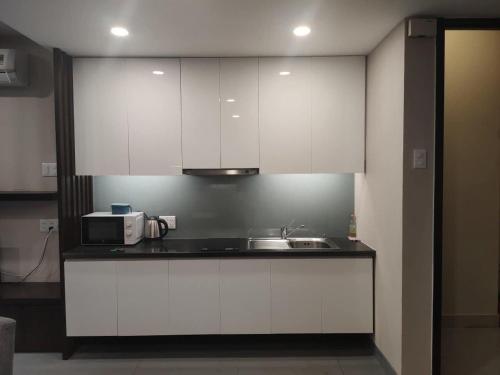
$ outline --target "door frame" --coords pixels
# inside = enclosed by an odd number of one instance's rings
[[[443,273],[442,244],[443,194],[443,159],[444,137],[444,84],[445,62],[445,32],[448,30],[500,30],[500,18],[493,19],[489,18],[473,19],[442,19],[437,19],[436,52],[436,104],[435,113],[436,117],[435,122],[435,168],[434,191],[434,250],[433,261],[434,265],[433,274],[433,323],[432,346],[432,375],[441,375],[441,326],[442,304],[442,271]]]

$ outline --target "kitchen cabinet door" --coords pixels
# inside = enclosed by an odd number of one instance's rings
[[[312,133],[312,173],[343,173],[364,172],[365,128],[365,56],[350,56],[346,57],[311,57],[311,111]]]
[[[258,58],[222,58],[220,62],[221,117],[221,168],[259,168],[259,136],[258,113]]]
[[[220,168],[220,115],[219,82],[219,58],[182,58],[181,63],[182,120],[182,146],[183,168]]]
[[[128,137],[126,81],[126,60],[115,58],[75,58],[73,64],[74,110],[75,156],[76,175],[129,175]]]
[[[310,58],[304,57],[296,58],[259,58],[259,117],[260,139],[260,173],[311,173],[311,108],[310,85]]]
[[[221,325],[221,334],[260,334],[271,333],[271,296],[270,273],[270,261],[265,259],[254,260],[248,259],[236,260],[238,259],[232,259],[228,260],[221,260],[220,267]]]
[[[271,262],[271,300],[272,308],[271,323],[272,333],[320,333],[322,330],[322,295],[324,286],[321,283],[322,279],[321,275],[323,259],[273,259]]]
[[[118,335],[122,336],[145,335],[169,335],[168,322],[168,260],[133,260],[129,261],[121,260],[116,262],[117,282],[118,324]]]
[[[132,58],[126,59],[127,67],[126,83],[127,87],[127,108],[129,131],[129,141],[130,175],[182,175],[181,132],[180,64],[178,59],[156,58]]]
[[[175,335],[194,334],[220,334],[220,328],[219,267],[219,260],[206,260],[197,259],[193,260],[171,260],[169,263],[169,321],[170,333]]]
[[[68,336],[117,336],[117,303],[115,261],[64,261],[65,280],[66,331]]]
[[[372,259],[347,259],[324,259],[322,265],[323,269],[322,274],[323,279],[322,286],[323,293],[322,322],[322,333],[373,333],[373,263]]]

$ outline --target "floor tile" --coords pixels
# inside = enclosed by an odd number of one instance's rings
[[[16,354],[14,375],[138,375],[344,375],[342,371],[338,360],[334,357],[249,357],[239,358],[235,357],[213,358],[145,358],[139,359],[133,358],[127,359],[127,355],[118,353],[115,358],[110,358],[109,353],[102,353],[103,358],[98,358],[98,354],[94,353],[92,357],[79,356],[75,359],[63,361],[58,353],[44,353],[42,354]],[[363,363],[368,365],[373,364],[369,359],[362,357]],[[348,368],[353,359],[343,359]],[[356,375],[366,373],[352,372]],[[378,375],[377,372],[370,375]]]
[[[500,328],[444,328],[442,334],[442,375],[496,375],[500,374]]]
[[[42,354],[16,354],[14,361],[14,375],[47,375],[51,374],[56,375],[119,375],[133,375],[138,364],[137,360],[111,359],[100,359],[84,360],[78,359],[62,360],[60,354],[48,353]]]
[[[386,375],[385,371],[381,365],[375,357],[363,357],[359,358],[339,359],[339,363],[344,375]]]

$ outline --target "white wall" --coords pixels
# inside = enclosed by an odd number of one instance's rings
[[[403,184],[404,66],[405,40],[405,27],[403,23],[394,29],[367,58],[367,104],[366,127],[366,173],[356,175],[355,209],[358,221],[358,238],[377,251],[375,266],[375,343],[396,371],[401,374],[402,340],[402,262]]]
[[[402,375],[431,375],[432,353],[433,251],[434,147],[435,115],[435,58],[436,42],[434,38],[406,38],[405,48],[404,142],[403,167],[403,262],[402,361]],[[413,149],[427,149],[428,169],[412,169]]]
[[[57,182],[55,177],[41,177],[41,162],[56,162],[53,86],[53,74],[52,51],[38,46],[30,40],[19,35],[0,36],[0,44],[2,48],[23,48],[30,54],[30,86],[26,88],[16,88],[0,87],[0,191],[22,190],[27,191],[57,191]],[[57,202],[0,202],[0,271],[23,275],[35,266],[40,256],[45,235],[39,231],[39,218],[57,218]],[[54,232],[48,242],[46,258],[39,270],[30,277],[28,281],[59,281],[58,233]],[[5,281],[18,281],[18,278],[2,274],[1,278]]]
[[[23,276],[35,267],[41,255],[46,234],[39,231],[39,219],[44,218],[57,218],[57,203],[53,202],[0,202],[0,271]],[[58,232],[53,232],[49,238],[44,263],[26,280],[33,282],[59,282],[59,263]],[[5,274],[1,274],[2,281],[19,281],[20,278]]]
[[[407,375],[430,375],[432,358],[433,190],[434,167],[435,77],[435,38],[407,38],[406,25],[402,22],[368,57],[367,71],[366,174],[356,175],[355,200],[359,238],[377,251],[375,286],[375,343],[397,373]],[[428,169],[412,169],[413,149],[426,149],[428,153]]]
[[[26,50],[29,54],[30,84],[28,88],[12,88],[0,86],[0,191],[24,190],[29,191],[57,191],[56,177],[41,177],[41,162],[56,162],[54,114],[52,51],[38,46],[26,38],[19,36],[12,36],[4,37],[0,36],[0,43],[2,48],[18,48]]]

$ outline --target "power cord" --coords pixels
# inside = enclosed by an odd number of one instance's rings
[[[2,271],[0,271],[0,274],[3,274],[19,278],[21,278],[21,282],[25,282],[29,276],[30,276],[40,267],[44,260],[46,253],[48,240],[51,234],[54,230],[54,227],[50,226],[47,234],[44,240],[43,249],[41,255],[37,264],[32,270],[25,275],[18,275],[13,273]]]

